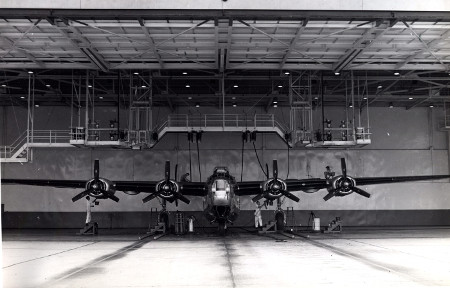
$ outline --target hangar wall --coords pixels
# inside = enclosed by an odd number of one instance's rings
[[[338,172],[340,168],[339,158],[346,157],[349,174],[356,177],[365,176],[448,174],[448,145],[447,132],[439,129],[438,121],[443,118],[441,109],[418,108],[407,110],[400,108],[370,108],[372,145],[358,149],[336,150],[309,150],[297,148],[289,150],[289,178],[323,177],[324,166],[330,165]],[[298,193],[301,199],[300,203],[284,202],[283,207],[294,207],[298,223],[306,224],[309,211],[315,211],[325,224],[337,215],[343,217],[345,225],[450,225],[450,200],[448,180],[369,186],[365,189],[373,196],[369,199],[355,195],[323,201],[325,190],[312,194]],[[89,179],[92,175],[92,164],[94,159],[100,159],[101,176],[113,180],[154,180],[163,178],[165,160],[170,160],[172,164],[179,163],[179,174],[189,171],[189,153],[186,135],[168,134],[151,150],[94,149],[84,148],[35,149],[33,163],[2,163],[2,178],[55,179]],[[3,228],[22,228],[79,227],[84,220],[85,202],[72,203],[71,199],[78,191],[65,189],[4,185],[1,192],[2,204],[4,203]],[[215,166],[222,165],[228,166],[232,174],[239,180],[241,171],[241,142],[239,133],[204,134],[200,148],[200,156],[202,180],[209,176]],[[121,202],[104,201],[95,208],[95,216],[103,227],[144,227],[148,225],[148,212],[151,207],[159,207],[157,201],[145,204],[141,203],[142,195],[134,196],[118,193]],[[263,163],[278,159],[281,178],[287,176],[288,151],[285,144],[274,134],[259,135],[255,146]],[[3,107],[1,121],[1,143],[11,143],[26,126],[26,111],[22,108]],[[70,109],[61,107],[41,107],[36,110],[35,129],[67,129],[70,124]],[[243,180],[264,179],[251,143],[245,144]],[[241,197],[241,209],[245,210],[237,225],[251,225],[254,206],[248,197]],[[96,116],[102,126],[115,117],[115,108],[104,107],[96,109]],[[189,206],[181,203],[179,207],[169,207],[193,214],[200,214],[203,204],[202,199],[194,199]],[[199,180],[196,146],[191,144],[192,169],[193,181]],[[326,108],[326,116],[338,123],[343,114],[341,108]],[[155,108],[154,123],[161,123],[167,116],[168,110]],[[289,120],[289,110],[278,108],[268,113],[275,113],[279,119]],[[189,111],[193,113],[220,113],[213,108],[203,108]],[[265,219],[272,218],[272,211],[263,211]],[[238,113],[246,109],[237,108],[226,113]],[[123,110],[121,123],[126,123],[126,114]],[[187,113],[184,108],[175,113]]]

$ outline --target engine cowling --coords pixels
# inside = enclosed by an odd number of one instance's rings
[[[343,197],[341,196],[346,196],[354,192],[352,189],[356,186],[356,182],[353,178],[348,176],[346,177],[342,176],[337,176],[331,179],[329,185],[327,189],[330,193],[334,192],[334,196]]]
[[[286,191],[287,190],[287,186],[285,182],[281,179],[271,178],[264,182],[262,186],[262,190],[265,191],[264,196],[265,199],[272,200],[279,198],[283,195],[282,191]]]
[[[173,180],[168,179],[170,180],[163,180],[157,183],[155,190],[159,197],[160,197],[170,202],[176,199],[177,197],[177,193],[179,192],[180,188],[179,184]]]
[[[111,198],[108,196],[114,195],[116,191],[113,184],[110,180],[103,178],[99,178],[96,182],[95,178],[91,178],[86,184],[86,190],[88,191],[88,195],[97,199],[104,199]]]

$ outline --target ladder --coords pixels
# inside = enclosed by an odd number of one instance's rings
[[[290,231],[295,231],[297,230],[295,218],[295,215],[293,207],[287,207],[286,214],[286,229]]]

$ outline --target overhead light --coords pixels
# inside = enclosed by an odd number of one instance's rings
[[[185,85],[186,88],[190,88],[190,85],[188,84]]]
[[[411,100],[415,99],[412,97],[407,98],[410,100]]]
[[[279,106],[276,104],[274,104],[273,107],[276,108]]]
[[[144,85],[140,86],[143,88],[146,88],[146,86]]]
[[[334,74],[337,76],[338,75],[340,75],[340,72],[335,72]]]
[[[183,75],[187,75],[189,73],[185,72],[182,72]]]
[[[135,75],[139,75],[139,73],[137,72],[132,73]]]
[[[282,85],[278,85],[278,88],[282,88],[283,86]]]
[[[49,84],[44,85],[49,88],[52,86]]]
[[[393,102],[389,102],[389,108],[393,108],[394,106],[393,107]]]
[[[367,97],[363,97],[363,100],[367,100],[368,98]]]
[[[394,72],[395,77],[396,76],[400,75],[400,73],[398,72]]]
[[[99,96],[99,99],[104,99],[104,97],[103,96]]]
[[[291,73],[287,71],[283,73],[286,75],[289,75]]]
[[[22,99],[25,99],[25,97],[23,96],[19,97]]]
[[[233,100],[235,100],[237,98],[233,96],[232,99]]]
[[[88,88],[92,88],[92,85],[88,85]]]
[[[232,105],[233,107],[237,107],[237,103],[235,102],[233,102]]]
[[[193,98],[190,96],[189,95],[188,100],[191,100]]]
[[[6,87],[6,84],[3,84],[0,86],[5,87]]]
[[[197,102],[195,106],[198,108],[200,107],[200,104]]]
[[[28,71],[28,74],[33,74],[33,71]]]
[[[40,105],[39,104],[35,104],[35,106],[37,109]]]
[[[380,85],[376,88],[378,89],[382,89],[383,87],[384,86]]]
[[[274,97],[273,100],[274,101],[271,103],[276,104],[278,103],[277,97]]]
[[[430,104],[429,107],[432,108],[435,106],[432,104]]]
[[[235,84],[233,87],[236,88],[240,87],[239,86]]]
[[[349,103],[349,108],[353,108],[353,107],[352,103]]]
[[[318,97],[314,97],[315,100],[318,100]]]

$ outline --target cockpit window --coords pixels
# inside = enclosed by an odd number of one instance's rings
[[[226,188],[226,181],[222,180],[216,180],[216,189],[219,190],[225,190]]]

